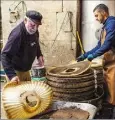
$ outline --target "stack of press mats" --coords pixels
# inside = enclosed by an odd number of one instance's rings
[[[82,61],[84,62],[79,62],[74,64],[70,64],[70,65],[58,67],[52,69],[48,71],[47,76],[47,82],[51,87],[53,91],[53,96],[54,100],[58,100],[71,101],[75,102],[80,101],[89,100],[93,98],[94,96],[95,88],[95,84],[94,71],[91,69],[90,68],[91,63],[88,61]]]

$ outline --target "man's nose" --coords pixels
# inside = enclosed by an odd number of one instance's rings
[[[35,25],[30,26],[33,28],[34,28],[37,26]]]

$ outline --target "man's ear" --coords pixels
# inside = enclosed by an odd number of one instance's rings
[[[106,14],[107,13],[103,10],[102,9],[101,14],[105,16]]]
[[[26,25],[27,21],[27,18],[24,18],[24,22]]]

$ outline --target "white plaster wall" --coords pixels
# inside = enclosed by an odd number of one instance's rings
[[[40,44],[45,60],[45,64],[48,65],[54,65],[52,66],[66,64],[72,60],[75,59],[75,55],[76,45],[75,39],[70,31],[70,25],[68,16],[66,16],[65,21],[64,18],[64,17],[68,11],[72,12],[73,16],[72,19],[73,33],[76,34],[75,29],[76,31],[76,1],[63,1],[63,9],[62,6],[62,1],[53,1],[55,0],[49,1],[27,1],[25,0],[26,5],[28,10],[36,10],[40,12],[43,16],[43,19],[42,24],[39,28],[40,36]],[[24,16],[25,15],[21,14],[21,19],[15,24],[10,24],[9,21],[9,8],[14,1],[7,1],[3,0],[1,6],[2,4],[2,20],[3,32],[3,36],[4,46],[6,42],[9,34],[12,29],[21,21],[22,21]],[[15,4],[19,3],[17,2],[19,1],[15,1]],[[63,21],[63,19],[64,20],[64,24]],[[60,29],[61,26],[61,31]],[[58,37],[57,35],[58,33]],[[55,44],[54,42],[55,40]],[[63,26],[62,24],[63,23]]]
[[[101,3],[102,3],[106,4],[109,8],[110,14],[111,15],[115,16],[115,0],[93,0],[95,1],[88,0],[84,0],[83,3],[83,8],[82,19],[83,17],[82,22],[82,31],[83,37],[82,35],[83,44],[85,51],[89,51],[90,50],[94,47],[95,47],[98,41],[95,37],[95,33],[96,29],[99,29],[97,28],[101,27],[101,23],[100,25],[95,19],[93,14],[93,10],[95,7],[97,5]]]

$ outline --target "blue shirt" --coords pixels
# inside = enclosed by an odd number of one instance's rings
[[[91,50],[85,53],[84,56],[86,57],[90,54],[92,54],[94,57],[95,58],[102,55],[106,52],[112,49],[113,47],[115,50],[115,17],[111,16],[109,16],[103,24],[104,24],[103,28],[101,28],[106,30],[106,35],[104,43],[101,45],[101,40],[99,40],[97,46]]]

